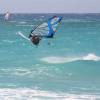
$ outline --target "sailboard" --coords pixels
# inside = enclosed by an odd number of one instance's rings
[[[23,34],[23,33],[19,31],[20,32],[15,33],[21,36],[23,38],[29,41],[31,40]]]

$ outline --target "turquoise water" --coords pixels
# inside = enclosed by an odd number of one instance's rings
[[[46,20],[50,17],[54,15],[55,14],[12,14],[9,20],[10,21],[4,21],[3,16],[4,15],[0,15],[0,99],[5,100],[99,100],[100,98],[100,42],[100,14],[57,14],[64,17],[62,23],[59,27],[58,30],[53,39],[43,39],[40,43],[38,47],[36,47],[30,42],[21,37],[17,34],[20,30],[24,35],[28,36],[32,27]],[[47,42],[51,42],[50,46]]]

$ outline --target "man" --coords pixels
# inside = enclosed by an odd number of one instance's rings
[[[37,35],[33,34],[31,36],[31,33],[29,37],[32,43],[37,46],[39,43],[41,39],[41,37]]]

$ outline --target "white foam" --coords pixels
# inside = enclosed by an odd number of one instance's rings
[[[100,57],[95,55],[96,54],[90,53],[84,56],[76,56],[72,57],[74,56],[70,57],[64,57],[54,56],[44,57],[39,60],[49,63],[55,63],[53,64],[60,63],[65,63],[77,61],[82,60],[87,60],[96,61],[100,61]]]
[[[32,69],[25,69],[21,68],[19,69],[17,68],[13,69],[15,68],[11,69],[5,68],[7,69],[2,68],[4,69],[0,69],[0,71],[4,73],[5,74],[14,75],[21,76],[25,76],[26,75],[27,76],[28,74],[29,78],[32,74],[34,72],[30,70]]]
[[[13,39],[13,41],[11,40],[3,40],[3,42],[11,43],[11,44],[15,42]]]
[[[49,63],[56,63],[54,64],[59,63],[64,63],[76,61],[81,59],[80,58],[74,57],[73,58],[69,57],[59,57],[51,56],[49,57],[45,57],[41,59],[43,61]]]
[[[82,93],[78,94],[72,94],[59,92],[59,93],[47,91],[33,90],[34,89],[24,88],[11,89],[9,88],[2,88],[4,89],[0,89],[0,100],[49,100],[47,99],[52,100],[93,100],[100,99],[100,95],[90,94],[80,94]]]
[[[22,26],[22,27],[26,26],[33,27],[35,25],[30,25],[26,24],[28,25],[15,25],[18,26]]]
[[[18,23],[20,24],[24,24],[28,22],[23,21],[21,22]]]
[[[95,55],[96,54],[90,53],[82,58],[84,59],[82,60],[91,60],[96,61],[100,61],[100,57]]]

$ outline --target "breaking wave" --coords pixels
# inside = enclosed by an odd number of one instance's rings
[[[39,60],[49,63],[56,63],[54,64],[59,63],[64,63],[77,61],[81,60],[85,60],[96,61],[100,61],[100,57],[92,53],[90,53],[84,56],[68,57],[63,57],[51,56],[42,58]]]
[[[49,91],[45,91],[35,90],[27,88],[19,88],[15,89],[3,88],[4,89],[0,89],[0,100],[93,100],[100,99],[100,95],[92,94],[76,94],[64,93],[60,92],[62,93],[59,92],[59,93]]]

